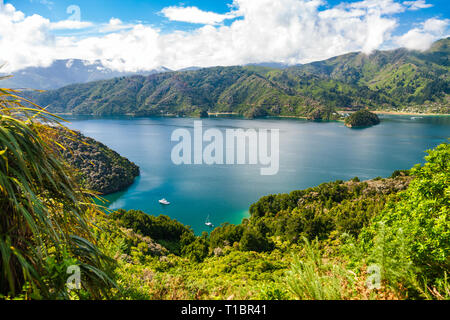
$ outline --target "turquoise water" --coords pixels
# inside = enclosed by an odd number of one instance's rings
[[[170,140],[173,130],[181,127],[192,131],[195,118],[143,118],[121,117],[106,118],[72,117],[70,127],[100,141],[140,166],[141,175],[132,186],[125,191],[107,196],[110,208],[139,209],[153,215],[164,214],[192,227],[197,233],[210,230],[204,224],[208,214],[212,223],[217,226],[224,222],[239,223],[248,213],[249,206],[264,195],[289,192],[314,186],[324,182],[341,179],[346,180],[358,176],[361,180],[389,176],[395,169],[410,169],[414,164],[423,162],[424,151],[434,147],[450,138],[450,117],[426,117],[413,119],[409,116],[383,116],[381,125],[363,129],[349,129],[339,122],[318,123],[294,119],[290,120],[269,119],[253,120],[222,118],[203,119],[204,129],[215,128],[220,130],[240,128],[245,129],[280,129],[280,170],[276,176],[260,176],[260,166],[192,165],[175,166],[171,160],[171,150],[176,144]],[[165,197],[173,204],[163,207],[157,201]]]

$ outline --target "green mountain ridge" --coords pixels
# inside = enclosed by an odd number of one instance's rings
[[[449,83],[449,46],[450,38],[436,41],[431,48],[425,52],[413,51],[402,48],[389,51],[376,51],[370,55],[359,53],[352,53],[298,67],[298,69],[327,76],[345,83],[368,87],[372,90],[378,91],[381,96],[395,96],[398,103],[415,104],[421,104],[428,100],[437,100],[441,98],[448,105]]]
[[[29,93],[32,99],[52,112],[82,114],[107,115],[117,115],[130,114],[142,116],[166,115],[199,116],[208,112],[231,112],[250,116],[301,116],[313,119],[333,119],[338,117],[334,109],[359,109],[363,107],[381,110],[402,110],[410,106],[420,112],[450,113],[450,96],[449,73],[450,67],[448,59],[450,37],[436,42],[429,50],[422,52],[399,49],[388,51],[377,51],[370,55],[359,53],[351,53],[323,61],[282,69],[257,66],[231,67],[217,67],[144,76],[121,77],[110,80],[71,85],[57,90],[41,93]]]

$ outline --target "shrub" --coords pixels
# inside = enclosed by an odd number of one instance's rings
[[[403,276],[410,270],[418,275],[422,287],[427,286],[433,290],[442,282],[450,267],[450,221],[449,217],[450,207],[450,145],[446,143],[439,146],[434,150],[428,151],[429,155],[425,158],[427,162],[424,166],[417,165],[410,171],[415,178],[406,191],[402,192],[391,200],[381,214],[374,219],[374,223],[363,232],[361,240],[372,246],[372,250],[382,252],[375,255],[386,258],[382,265],[392,261],[390,265],[383,267],[385,277],[393,282],[401,280],[396,273],[397,269]],[[385,245],[380,250],[380,238]]]
[[[336,265],[325,263],[319,250],[317,242],[311,243],[304,238],[305,246],[304,244],[305,256],[302,258],[296,256],[290,270],[287,275],[286,281],[289,288],[298,299],[303,300],[332,300],[343,299],[345,294],[344,291],[345,286],[353,281],[346,270]]]
[[[244,232],[240,242],[240,249],[244,251],[249,251],[262,252],[269,251],[273,250],[274,246],[273,242],[268,239],[261,231],[256,228],[247,228]]]
[[[231,245],[236,242],[240,241],[242,237],[244,228],[240,225],[234,225],[226,223],[216,228],[211,232],[210,239],[210,244],[211,248],[215,248],[219,247],[223,248],[224,246]]]
[[[201,262],[208,256],[209,250],[209,246],[207,242],[204,238],[198,237],[195,241],[190,244],[182,249],[182,254],[187,257],[193,261],[197,262]]]

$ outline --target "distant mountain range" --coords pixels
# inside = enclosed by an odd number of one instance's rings
[[[1,86],[11,88],[27,88],[45,90],[57,89],[71,84],[80,83],[84,83],[101,80],[111,79],[117,77],[129,76],[138,74],[143,75],[149,75],[158,73],[172,71],[164,67],[148,71],[126,72],[115,71],[107,67],[100,61],[90,61],[75,59],[70,59],[66,60],[57,60],[47,67],[30,67],[14,72],[13,77],[1,82]]]
[[[359,53],[352,53],[314,63],[283,68],[275,68],[258,65],[196,69],[185,71],[159,73],[146,76],[121,77],[109,80],[72,85],[50,92],[29,94],[42,106],[48,106],[50,111],[65,113],[107,115],[123,114],[146,115],[165,115],[169,114],[199,116],[211,112],[235,112],[249,117],[272,116],[303,116],[313,119],[331,119],[336,117],[336,108],[345,109],[358,109],[364,107],[375,109],[404,110],[406,108],[424,112],[450,113],[449,52],[450,37],[436,42],[429,50],[423,52],[400,49],[388,51],[377,51],[370,55]]]

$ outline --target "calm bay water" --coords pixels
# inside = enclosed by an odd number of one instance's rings
[[[172,132],[179,127],[192,131],[195,119],[183,118],[148,118],[114,117],[108,118],[72,117],[70,127],[100,141],[141,167],[141,175],[132,186],[125,191],[107,196],[110,208],[139,209],[153,215],[164,214],[192,227],[197,233],[210,230],[204,224],[208,214],[212,223],[217,226],[225,222],[240,223],[243,218],[248,216],[248,207],[261,197],[268,194],[283,193],[315,186],[321,183],[340,179],[347,180],[357,176],[362,180],[389,176],[395,169],[408,169],[417,163],[423,163],[426,150],[434,147],[450,138],[450,117],[426,117],[413,119],[409,116],[383,116],[381,125],[363,129],[349,129],[339,122],[318,123],[299,120],[284,120],[274,119],[250,120],[223,118],[203,119],[204,130],[214,127],[222,131],[226,129],[280,129],[280,170],[276,176],[260,176],[260,166],[192,165],[175,166],[171,160],[171,150],[177,144],[170,141]],[[165,197],[173,204],[163,207],[157,201]]]

